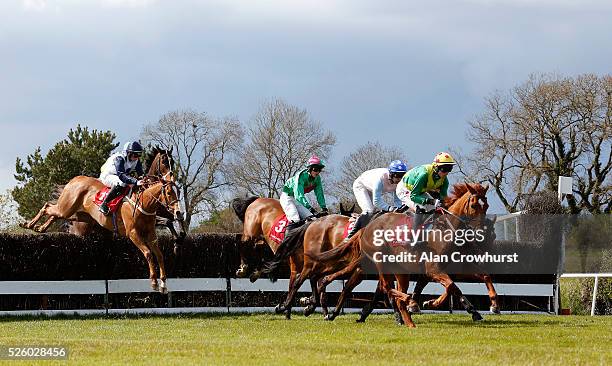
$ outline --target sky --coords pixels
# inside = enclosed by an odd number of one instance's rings
[[[139,137],[142,127],[169,111],[190,108],[216,116],[232,116],[247,124],[262,103],[278,97],[304,109],[339,137],[330,162],[337,163],[356,147],[372,140],[404,148],[411,166],[430,162],[435,154],[452,146],[469,152],[471,147],[465,136],[470,118],[483,110],[483,98],[497,90],[507,90],[525,81],[531,73],[556,73],[569,76],[584,73],[606,74],[611,72],[612,1],[520,0],[396,1],[328,0],[288,1],[264,0],[162,1],[148,0],[12,0],[0,2],[0,125],[3,139],[0,148],[0,188],[2,192],[16,184],[13,176],[16,156],[24,158],[39,145],[44,153],[79,123],[96,129],[113,130],[121,143]],[[503,212],[500,202],[491,197],[493,212]]]

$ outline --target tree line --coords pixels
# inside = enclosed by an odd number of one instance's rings
[[[572,176],[574,180],[573,194],[567,198],[569,212],[610,213],[612,202],[612,121],[612,76],[582,75],[575,77],[540,74],[505,92],[497,91],[486,97],[482,111],[467,123],[467,137],[475,149],[467,152],[451,149],[459,163],[461,179],[488,184],[509,212],[516,212],[524,198],[541,191],[556,191],[558,176]],[[172,148],[177,179],[186,213],[186,222],[190,224],[194,217],[209,217],[200,225],[203,231],[234,230],[236,223],[228,223],[227,201],[233,197],[241,195],[279,197],[284,182],[299,171],[312,152],[330,160],[337,137],[320,122],[313,119],[306,109],[276,99],[263,104],[251,119],[244,124],[232,117],[216,117],[200,111],[182,110],[171,111],[143,126],[140,136],[143,145]],[[0,210],[6,211],[11,197],[16,202],[19,215],[29,218],[35,215],[45,202],[53,198],[57,188],[77,175],[98,176],[100,168],[106,159],[119,145],[113,132],[93,130],[79,124],[68,132],[67,138],[57,143],[44,155],[39,147],[24,159],[16,158],[16,185],[8,195],[0,195]],[[352,182],[362,171],[387,165],[390,160],[405,158],[406,154],[400,147],[385,146],[376,141],[369,141],[341,159],[338,171],[328,172],[325,178],[325,190],[331,201],[352,201]]]

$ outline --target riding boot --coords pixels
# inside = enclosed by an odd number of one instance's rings
[[[280,264],[287,255],[289,244],[293,239],[294,236],[298,233],[299,229],[304,223],[303,221],[299,221],[290,223],[286,228],[285,235],[283,240],[278,247],[276,251],[273,259],[265,264],[262,273],[266,273],[270,274],[269,278],[273,279],[277,276],[275,272],[278,268]]]
[[[104,200],[101,204],[99,208],[99,211],[104,214],[103,215],[107,216],[110,212],[110,210],[108,206],[108,203],[120,195],[124,188],[125,187],[123,187],[119,185],[114,185],[108,193]]]
[[[347,235],[343,242],[348,242],[352,236],[356,233],[368,223],[369,219],[369,213],[363,213],[359,215],[359,216],[356,220],[354,225],[350,232]]]
[[[417,230],[421,232],[425,229],[420,227],[423,223],[426,215],[422,213],[415,213],[414,216],[412,228],[414,231],[412,232],[416,232]],[[419,236],[415,238],[413,238],[414,244],[415,245],[419,244],[424,242],[421,238],[423,234],[419,234]]]

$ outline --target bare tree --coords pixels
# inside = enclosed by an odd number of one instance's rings
[[[0,194],[0,231],[9,231],[13,230],[18,227],[18,223],[25,221],[18,213],[18,204],[12,197],[10,190],[7,190],[6,193]]]
[[[242,127],[236,119],[230,118],[213,118],[204,113],[188,110],[179,110],[167,113],[161,116],[158,122],[149,124],[144,127],[142,134],[143,141],[162,146],[168,149],[173,147],[173,157],[176,162],[177,179],[186,213],[185,221],[188,227],[193,216],[216,208],[216,203],[219,189],[229,183],[225,180],[226,168],[232,156],[240,147],[242,143]]]
[[[268,103],[265,103],[254,117],[247,129],[248,143],[238,154],[238,158],[232,169],[232,175],[235,187],[239,190],[253,195],[269,197],[279,197],[282,187],[286,180],[303,168],[306,161],[314,152],[323,158],[327,158],[336,140],[333,133],[325,130],[319,122],[314,121],[306,110],[288,104],[282,100],[278,99]]]
[[[331,191],[334,196],[340,201],[354,201],[354,196],[352,186],[355,179],[364,172],[371,169],[387,167],[391,161],[399,159],[406,163],[405,158],[406,154],[400,147],[392,146],[384,146],[377,142],[369,142],[359,147],[353,152],[344,158],[340,167],[337,178],[333,181]]]
[[[600,77],[588,74],[574,78],[545,75],[531,76],[526,82],[505,93],[498,92],[485,99],[485,111],[470,122],[468,138],[477,148],[468,156],[461,156],[461,173],[482,182],[489,182],[508,211],[516,211],[522,197],[540,190],[558,190],[558,176],[572,176],[576,182],[573,195],[568,197],[569,210],[574,214],[584,210],[594,213],[610,211],[612,200],[612,131],[611,112],[612,76]]]

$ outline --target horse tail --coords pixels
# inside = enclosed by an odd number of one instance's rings
[[[244,198],[236,198],[231,201],[231,205],[236,215],[240,220],[242,222],[244,222],[245,216],[246,211],[249,205],[259,198],[260,197],[254,196],[250,196],[252,197]]]
[[[310,257],[315,260],[324,264],[330,262],[334,262],[347,255],[351,251],[355,252],[359,252],[360,248],[359,245],[359,241],[361,237],[362,231],[360,230],[346,242],[325,252],[317,254],[306,254]]]
[[[51,200],[52,202],[56,202],[58,200],[66,185],[64,184],[60,185],[55,185],[50,195]]]

